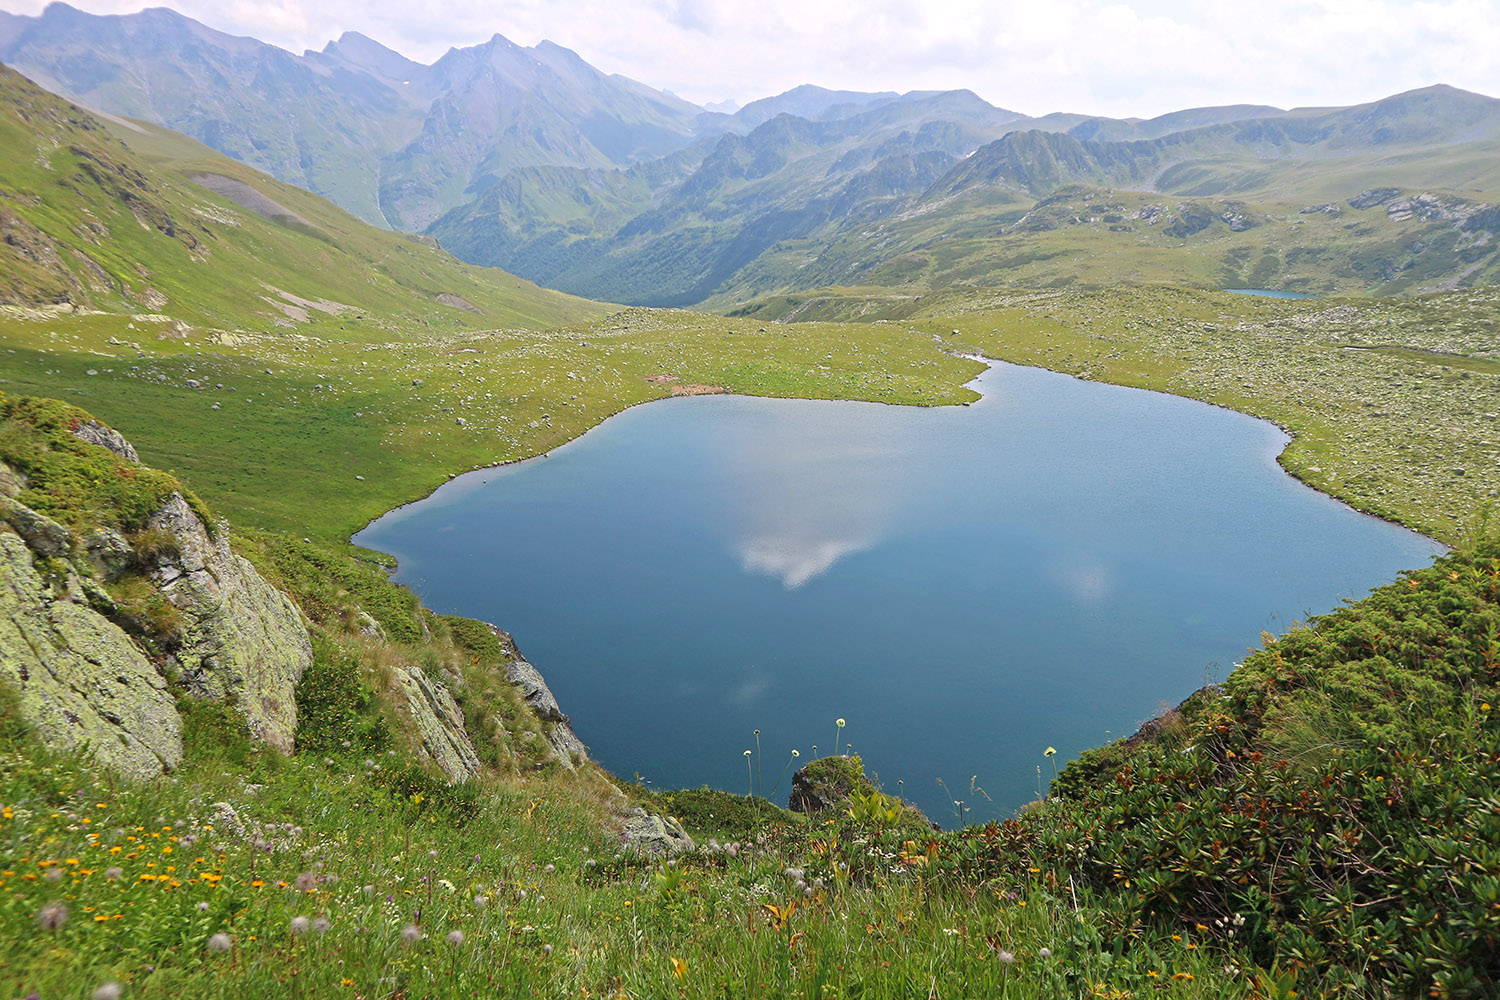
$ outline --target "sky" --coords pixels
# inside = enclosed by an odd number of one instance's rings
[[[1293,106],[1349,105],[1440,82],[1500,97],[1500,0],[859,0],[427,0],[175,0],[167,5],[218,30],[255,37],[296,52],[322,46],[346,30],[356,30],[420,62],[431,63],[450,48],[477,44],[497,33],[526,46],[546,39],[572,49],[590,63],[699,103],[732,100],[740,104],[808,83],[835,89],[894,91],[967,88],[997,106],[1036,115],[1059,111],[1143,118],[1188,107],[1241,103]],[[147,6],[139,0],[75,0],[73,5],[95,13],[129,13]],[[0,0],[0,9],[20,14],[39,14],[46,0]]]

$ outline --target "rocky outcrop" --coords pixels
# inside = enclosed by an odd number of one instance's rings
[[[655,858],[670,856],[694,850],[696,846],[692,839],[675,819],[648,812],[639,806],[624,812],[621,833],[621,850],[627,852],[634,852]]]
[[[420,667],[406,663],[392,671],[392,677],[405,697],[408,716],[421,737],[424,750],[451,783],[461,783],[479,772],[480,764],[472,742],[464,726],[464,716],[447,686],[428,677]]]
[[[292,751],[296,717],[294,688],[312,658],[311,642],[299,612],[291,600],[264,580],[248,561],[231,551],[225,529],[212,536],[181,495],[176,493],[148,523],[148,529],[168,536],[174,542],[158,555],[151,575],[168,601],[182,613],[181,645],[177,652],[182,681],[189,693],[202,697],[233,700],[244,714],[255,738],[287,753]]]
[[[508,680],[518,688],[529,707],[544,724],[545,735],[558,762],[572,771],[578,764],[588,759],[586,748],[572,728],[569,717],[564,714],[539,671],[524,659],[515,659],[506,666]]]
[[[87,749],[102,766],[139,778],[153,777],[181,762],[183,752],[179,716],[163,679],[124,631],[96,611],[73,601],[79,587],[49,585],[34,568],[32,553],[19,535],[0,533],[0,676],[19,692],[22,715],[46,744],[67,749]]]
[[[846,755],[821,757],[794,772],[788,806],[790,810],[810,815],[836,808],[848,808],[853,794],[868,795],[878,790],[865,775],[859,759]]]
[[[509,634],[490,623],[484,622],[497,641],[502,655],[509,661],[506,666],[507,679],[518,688],[527,704],[543,724],[546,738],[556,760],[570,770],[575,770],[578,765],[588,760],[587,749],[571,726],[571,720],[563,712],[541,673],[523,657]]]
[[[72,430],[73,435],[84,441],[104,448],[132,462],[139,462],[137,450],[117,431],[94,420],[77,425]]]

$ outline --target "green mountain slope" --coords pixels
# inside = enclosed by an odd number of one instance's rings
[[[7,196],[0,209],[6,240],[0,247],[0,302],[21,306],[66,304],[85,309],[160,314],[168,311],[175,321],[230,331],[361,329],[383,336],[400,324],[429,324],[451,329],[478,325],[543,327],[600,314],[600,307],[542,289],[502,272],[460,263],[427,241],[376,230],[315,196],[275,181],[186,138],[151,127],[123,122],[114,127],[134,148],[108,132],[100,120],[33,86],[16,72],[0,68],[0,142],[27,155],[5,158],[0,186]]]
[[[1313,292],[1402,292],[1486,283],[1496,276],[1492,193],[1500,189],[1500,100],[1435,86],[1353,108],[1283,111],[1250,107],[1197,109],[1146,122],[1052,120],[1050,132],[959,92],[834,105],[828,93],[806,95],[818,122],[782,114],[745,134],[722,137],[685,176],[689,150],[648,170],[591,174],[586,185],[553,170],[509,178],[428,230],[462,257],[506,267],[553,287],[622,301],[731,308],[758,296],[830,285],[1102,285],[1140,278],[1226,287],[1278,287]],[[1155,138],[1091,139],[1084,135],[1151,136]]]

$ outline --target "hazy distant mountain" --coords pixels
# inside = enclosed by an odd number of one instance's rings
[[[452,50],[433,66],[424,67],[355,32],[301,57],[255,40],[217,32],[170,10],[158,8],[131,15],[98,17],[55,2],[38,17],[3,16],[0,20],[0,59],[46,87],[87,106],[167,125],[281,179],[325,195],[368,221],[419,230],[445,209],[463,203],[511,167],[532,165],[617,166],[659,156],[687,144],[697,135],[706,113],[689,103],[622,77],[599,73],[570,51],[547,42],[525,49],[496,36],[480,46]]]
[[[1298,272],[1346,287],[1404,287],[1406,282],[1462,280],[1488,272],[1493,210],[1468,192],[1500,189],[1500,101],[1438,86],[1347,109],[1262,109],[1251,106],[1186,110],[1148,121],[1021,116],[995,108],[966,92],[869,97],[858,112],[829,92],[805,87],[800,98],[818,120],[779,114],[742,136],[735,133],[629,170],[562,174],[553,167],[507,178],[483,197],[443,217],[429,231],[462,258],[509,269],[549,286],[614,301],[681,305],[833,284],[909,280],[913,273],[965,275],[965,280],[1005,281],[1005,268],[1035,259],[1015,242],[1086,223],[1090,244],[1132,254],[1141,239],[1171,245],[1240,233],[1206,274],[1258,274],[1263,281]],[[1382,223],[1334,224],[1350,198],[1364,211],[1389,203],[1396,206]],[[1174,197],[1166,201],[1137,201],[1135,220],[1107,193],[1112,188]],[[1291,214],[1290,236],[1257,237],[1269,211]],[[1382,201],[1359,198],[1365,187],[1392,185]],[[1283,257],[1307,232],[1306,254]],[[1117,142],[1080,138],[1080,134],[1133,136]],[[1404,208],[1403,193],[1432,196]],[[998,253],[996,240],[1018,249]]]
[[[1038,259],[1014,241],[1078,227],[1098,247],[1236,233],[1221,273],[1297,277],[1299,260],[1339,286],[1397,288],[1425,280],[1460,281],[1489,272],[1490,205],[1481,196],[1500,187],[1500,101],[1438,85],[1351,108],[1280,109],[1252,104],[1186,109],[1143,121],[1058,113],[1032,118],[991,105],[970,91],[854,93],[804,85],[725,114],[594,68],[573,52],[548,42],[526,49],[498,36],[424,66],[354,31],[299,57],[255,40],[222,34],[166,9],[102,18],[57,3],[35,18],[0,14],[0,60],[85,105],[165,124],[384,226],[432,234],[466,261],[499,266],[556,288],[609,301],[676,305],[863,280],[993,280]],[[1336,227],[1333,220],[1367,189],[1389,190],[1397,207],[1388,222]],[[1283,241],[1243,236],[1272,219],[1285,220]],[[1167,200],[1115,199],[1114,189]],[[1321,250],[1302,245],[1315,229]],[[1046,252],[1073,261],[1071,249]]]
[[[831,225],[846,226],[881,217],[893,205],[918,196],[962,158],[1025,118],[993,107],[966,91],[871,96],[860,110],[831,92],[803,87],[794,102],[810,108],[853,108],[855,113],[813,121],[782,112],[743,135],[732,132],[715,141],[704,140],[663,160],[621,171],[573,171],[549,168],[513,172],[474,202],[446,214],[428,230],[462,259],[493,264],[504,261],[533,280],[561,289],[588,288],[592,296],[618,302],[683,305],[699,301],[774,244],[806,237]]]

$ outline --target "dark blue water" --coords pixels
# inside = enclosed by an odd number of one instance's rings
[[[1224,289],[1230,293],[1282,299],[1304,299],[1316,297],[1312,294],[1290,291],[1262,289]]]
[[[761,790],[768,794],[795,746],[804,762],[842,737],[880,778],[944,823],[954,811],[938,779],[982,816],[1005,815],[1035,795],[1045,747],[1057,747],[1059,761],[1118,736],[1232,667],[1257,640],[1427,562],[1440,547],[1421,536],[1358,514],[1291,479],[1273,462],[1287,438],[1269,423],[1176,397],[1082,381],[1040,370],[998,364],[975,383],[985,397],[969,407],[924,408],[718,396],[674,399],[627,411],[545,458],[457,478],[431,497],[376,521],[356,541],[399,557],[399,576],[436,609],[500,623],[544,674],[594,756],[618,775],[648,778],[655,787],[711,785],[746,792],[746,750],[761,729]],[[974,779],[994,801],[969,792]]]

